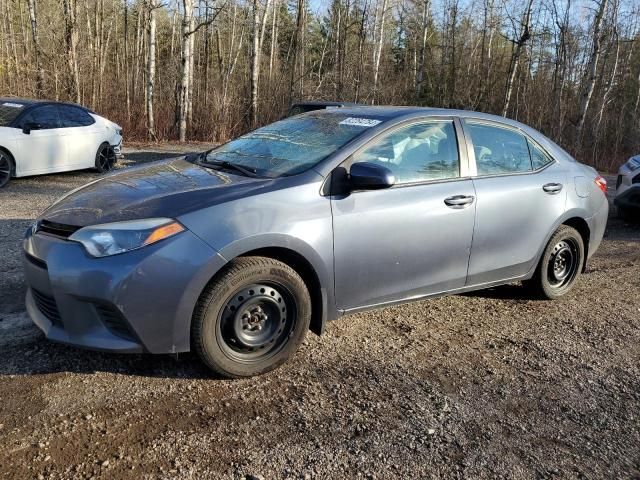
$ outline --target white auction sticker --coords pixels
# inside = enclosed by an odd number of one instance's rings
[[[23,108],[23,105],[21,104],[13,103],[9,102],[5,102],[5,103],[1,104],[6,107],[19,108]]]
[[[365,118],[349,117],[339,123],[342,125],[347,125],[367,127],[372,127],[377,125],[381,123],[381,120],[369,119]]]

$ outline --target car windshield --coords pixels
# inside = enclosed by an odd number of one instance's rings
[[[282,120],[256,130],[221,146],[207,153],[206,162],[227,162],[250,169],[261,176],[270,177],[288,176],[303,172],[311,168],[371,127],[382,123],[382,119],[371,116],[357,116],[334,112],[325,112],[319,113],[311,113],[303,116]]]
[[[21,113],[25,106],[24,104],[7,101],[5,102],[0,102],[0,127],[5,127],[11,124],[16,117]]]

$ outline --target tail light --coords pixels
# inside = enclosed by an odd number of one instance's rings
[[[601,176],[597,176],[594,180],[595,183],[606,196],[607,193],[607,183],[606,179]]]

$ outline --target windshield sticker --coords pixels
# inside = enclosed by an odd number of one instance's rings
[[[23,108],[23,105],[21,104],[6,102],[2,104],[2,106],[16,108]]]
[[[342,125],[360,126],[365,127],[372,127],[382,123],[381,120],[369,119],[365,118],[349,117],[339,123]]]

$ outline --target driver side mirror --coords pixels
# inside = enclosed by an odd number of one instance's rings
[[[28,122],[23,125],[22,129],[23,133],[28,135],[34,130],[40,130],[42,127],[42,125],[38,123],[32,122]]]
[[[349,173],[349,185],[352,190],[371,190],[384,189],[393,186],[396,182],[395,176],[391,170],[385,166],[369,162],[358,162],[351,165]]]

